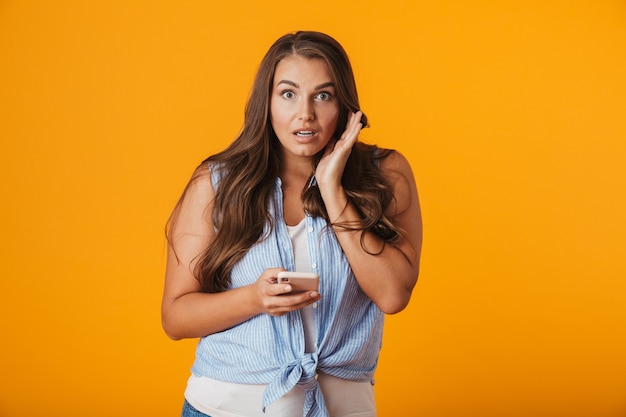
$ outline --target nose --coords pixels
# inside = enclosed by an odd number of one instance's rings
[[[310,121],[314,120],[315,116],[313,106],[314,105],[307,100],[303,100],[300,106],[298,114],[298,120],[305,121]]]

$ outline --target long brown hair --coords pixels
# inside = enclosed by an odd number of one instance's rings
[[[225,150],[210,157],[199,166],[195,175],[203,175],[208,171],[207,164],[219,171],[220,181],[216,190],[214,211],[207,214],[212,216],[217,232],[216,236],[199,258],[194,272],[204,291],[217,292],[227,290],[230,285],[230,273],[235,264],[244,256],[248,249],[262,238],[266,225],[273,227],[273,220],[268,211],[268,206],[281,165],[279,143],[270,121],[270,100],[276,66],[285,57],[295,55],[323,60],[329,68],[336,89],[340,111],[336,130],[331,141],[339,138],[345,127],[350,113],[360,110],[355,80],[349,60],[342,46],[330,36],[318,32],[303,31],[282,36],[269,49],[260,64],[245,111],[244,125],[239,135]],[[342,179],[342,184],[350,201],[358,210],[362,218],[361,224],[341,224],[348,229],[372,231],[389,243],[397,239],[400,233],[391,219],[384,214],[393,198],[392,191],[383,178],[378,168],[380,160],[386,157],[391,151],[357,142],[350,155]],[[318,188],[314,185],[305,189],[302,196],[304,208],[309,214],[329,219]],[[361,122],[367,127],[367,117],[363,114]],[[174,221],[172,217],[168,226],[171,232]],[[316,156],[315,163],[321,158],[321,152]]]

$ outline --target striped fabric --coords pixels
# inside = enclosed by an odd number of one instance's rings
[[[296,311],[281,317],[262,314],[227,330],[204,337],[197,344],[196,359],[191,370],[194,375],[230,382],[246,384],[268,384],[263,401],[259,406],[264,408],[288,392],[297,384],[303,385],[307,390],[303,417],[329,416],[316,377],[317,371],[352,381],[372,381],[381,346],[384,315],[361,290],[334,234],[323,219],[307,216],[305,220],[312,270],[320,275],[320,291],[322,298],[314,307],[315,323],[317,330],[317,352],[305,353],[304,333],[300,314]],[[281,181],[277,178],[276,191],[270,209],[275,224],[273,230],[267,229],[268,237],[254,245],[232,271],[232,288],[253,284],[266,268],[279,267],[294,271],[294,257],[288,232],[283,218]],[[212,173],[215,186],[220,182],[216,169]]]

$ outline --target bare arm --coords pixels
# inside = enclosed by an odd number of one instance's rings
[[[384,175],[392,187],[396,203],[388,210],[388,214],[393,216],[399,228],[405,231],[405,235],[396,243],[385,245],[379,237],[369,232],[351,231],[339,226],[333,226],[338,239],[361,288],[384,313],[393,314],[402,310],[407,306],[413,289],[417,281],[422,240],[422,227],[419,200],[413,175],[407,160],[395,151],[383,161],[381,167]],[[340,181],[345,162],[360,130],[359,113],[348,124],[346,132],[333,148],[327,149],[324,163],[320,162],[315,175],[332,224],[343,222],[356,223],[361,219],[354,206],[349,203]],[[364,233],[364,247],[370,252],[377,253],[383,248],[381,253],[373,255],[364,250],[361,244],[361,237]]]
[[[262,313],[279,316],[319,300],[319,294],[315,292],[292,295],[279,295],[291,291],[290,285],[276,285],[276,276],[283,268],[268,268],[254,284],[218,293],[202,293],[200,284],[193,273],[194,268],[199,256],[215,237],[214,227],[210,214],[213,208],[214,193],[209,170],[205,167],[199,167],[207,172],[198,171],[189,186],[180,204],[173,213],[162,303],[162,325],[167,335],[173,339],[192,338],[201,337],[230,328]]]

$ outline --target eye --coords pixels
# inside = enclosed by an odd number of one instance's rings
[[[317,99],[323,101],[327,101],[331,99],[332,97],[332,95],[330,93],[326,92],[320,92],[314,97]]]
[[[295,94],[294,92],[290,90],[286,90],[281,93],[281,96],[286,99],[291,99],[295,98]]]

